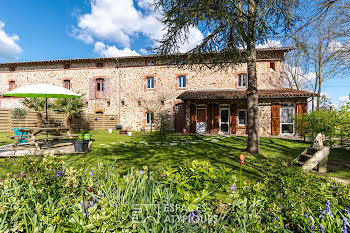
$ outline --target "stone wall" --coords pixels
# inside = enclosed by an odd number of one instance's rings
[[[32,63],[16,64],[16,71],[8,71],[11,65],[7,64],[0,64],[0,93],[4,93],[8,91],[9,85],[9,81],[15,81],[18,87],[32,84],[45,83],[63,86],[63,80],[67,79],[71,80],[71,89],[74,91],[84,95],[86,100],[86,107],[85,112],[90,113],[94,113],[98,109],[102,109],[105,114],[120,114],[120,122],[125,128],[134,129],[139,129],[143,127],[150,128],[146,125],[145,118],[145,112],[150,109],[154,109],[156,112],[167,111],[171,117],[173,114],[173,106],[179,101],[175,98],[187,89],[218,89],[237,88],[237,77],[238,73],[247,73],[247,68],[246,64],[229,67],[223,70],[217,70],[203,69],[201,70],[161,65],[157,65],[155,58],[140,58],[113,59],[70,62],[72,69],[64,69],[64,66],[67,62]],[[257,61],[258,88],[279,88],[283,87],[283,51],[269,53],[260,53],[261,60]],[[110,78],[110,99],[89,99],[89,80],[97,77]],[[179,89],[177,86],[177,75],[186,75],[188,81],[186,89]],[[149,76],[155,77],[155,88],[152,90],[145,90],[145,78]],[[12,106],[7,101],[13,101],[8,98],[1,98],[1,107],[6,106]],[[152,66],[146,66],[148,60],[155,60],[156,65]],[[105,67],[99,68],[95,67],[97,62],[103,62]],[[274,62],[275,70],[270,69],[270,62]],[[246,131],[242,129],[242,133]]]

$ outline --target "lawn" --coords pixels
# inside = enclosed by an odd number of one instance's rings
[[[215,167],[223,166],[232,169],[232,173],[237,174],[240,166],[239,161],[239,153],[245,154],[246,158],[244,169],[245,179],[253,181],[260,180],[269,169],[270,165],[280,164],[285,167],[304,150],[309,144],[302,141],[297,141],[273,138],[261,138],[261,153],[257,155],[253,155],[245,152],[246,142],[247,138],[238,136],[227,137],[221,136],[181,135],[170,134],[166,135],[141,135],[137,133],[130,137],[125,135],[111,134],[105,131],[93,131],[93,145],[92,149],[88,154],[76,155],[65,155],[66,166],[79,166],[83,167],[96,165],[100,162],[110,164],[114,163],[116,168],[120,173],[125,174],[131,166],[139,169],[144,166],[148,166],[153,170],[163,169],[167,166],[180,165],[195,159],[210,161]],[[350,151],[336,148],[331,150],[330,161],[329,176],[335,176],[344,179],[349,179],[350,175]],[[1,173],[1,177],[10,172],[17,172],[16,166],[17,159],[0,159]],[[10,142],[5,133],[0,133],[0,145],[6,144]]]

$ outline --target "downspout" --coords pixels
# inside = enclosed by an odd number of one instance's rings
[[[117,65],[116,67],[118,70],[118,125],[120,125],[121,111],[121,85],[120,64],[117,58],[115,56],[116,63],[117,61]]]

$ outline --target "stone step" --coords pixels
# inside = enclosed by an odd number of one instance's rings
[[[297,159],[296,163],[299,167],[300,166],[304,165],[304,162],[298,161]]]

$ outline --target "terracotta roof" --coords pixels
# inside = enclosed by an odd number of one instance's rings
[[[235,99],[239,99],[246,98],[246,90],[229,89],[225,89],[205,90],[188,90],[183,93],[176,98],[179,99],[185,100],[206,99],[216,99],[220,100]],[[259,98],[280,98],[303,97],[311,97],[316,95],[312,92],[290,89],[259,89],[258,92]]]
[[[95,58],[82,58],[70,59],[52,60],[32,61],[15,62],[9,63],[0,63],[0,66],[9,66],[29,64],[34,64],[53,63],[65,63],[82,62],[86,62],[107,61],[115,60],[132,59],[138,59],[143,58],[145,59],[150,58],[154,58],[158,57],[158,55],[152,54],[151,55],[133,56],[115,57]],[[260,51],[285,51],[287,52],[291,50],[295,49],[295,47],[270,47],[268,48],[258,48],[255,50]],[[182,55],[180,54],[175,54],[178,55]]]

